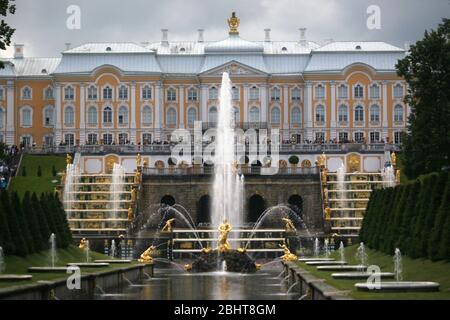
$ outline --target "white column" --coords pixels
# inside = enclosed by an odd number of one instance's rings
[[[290,139],[289,130],[289,89],[288,85],[284,85],[283,88],[283,139],[287,140]]]
[[[244,115],[243,120],[245,125],[248,121],[248,108],[249,92],[249,88],[248,84],[244,84],[244,88],[243,103],[243,111]]]
[[[313,136],[312,131],[312,119],[313,109],[312,105],[313,101],[312,90],[312,84],[311,80],[306,82],[305,103],[305,129],[306,139],[312,140]]]
[[[202,84],[200,87],[200,95],[201,111],[201,115],[200,120],[204,123],[206,123],[208,120],[207,106],[208,96],[208,90],[207,92],[208,87],[206,84]]]
[[[335,81],[331,81],[331,112],[330,131],[330,138],[332,139],[336,138],[336,85]]]
[[[57,83],[55,86],[55,118],[56,122],[55,133],[55,142],[58,146],[62,139],[62,103],[61,92],[62,88],[61,84]]]
[[[385,142],[388,135],[388,115],[387,106],[388,102],[387,91],[387,81],[383,81],[382,84],[382,100],[383,98],[382,105],[383,105],[382,110],[383,115],[382,128],[383,129],[382,136]]]
[[[179,128],[184,128],[184,113],[185,99],[184,90],[184,86],[179,86],[179,90],[180,108],[179,114],[180,118],[179,122],[180,124]]]
[[[80,86],[80,128],[79,135],[80,145],[84,145],[86,141],[85,132],[85,93],[86,87],[84,83],[81,83]]]
[[[268,123],[268,116],[267,118],[268,113],[268,109],[267,88],[267,84],[263,84],[262,83],[260,92],[261,112],[261,122],[265,122]]]
[[[14,81],[8,79],[7,84],[7,105],[6,134],[6,144],[11,145],[15,144],[15,134],[14,113]]]
[[[162,110],[162,99],[163,101],[162,92],[162,83],[158,81],[155,87],[155,140],[161,140],[161,130]]]
[[[132,80],[131,85],[131,102],[131,121],[130,128],[131,126],[130,135],[130,142],[136,144],[136,82]]]

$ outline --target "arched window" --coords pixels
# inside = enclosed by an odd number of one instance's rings
[[[74,109],[72,106],[68,106],[65,108],[64,115],[64,124],[67,125],[71,126],[74,125],[74,117],[75,119]]]
[[[394,98],[402,98],[404,94],[403,91],[403,86],[400,84],[396,84],[394,87],[393,94],[394,92]]]
[[[176,90],[173,88],[169,88],[167,91],[167,101],[176,101]]]
[[[376,84],[372,84],[374,85],[371,85],[369,90],[370,92],[370,98],[373,99],[379,99],[380,97],[380,89],[378,85]]]
[[[347,122],[348,120],[348,109],[346,105],[340,105],[338,111],[338,121],[341,122]]]
[[[128,89],[125,85],[121,85],[119,88],[118,96],[119,94],[119,100],[127,100],[128,98]]]
[[[235,124],[236,124],[240,122],[240,111],[238,107],[233,107],[233,112],[234,120]]]
[[[72,86],[68,86],[64,88],[64,99],[67,100],[74,100],[74,88]]]
[[[49,87],[45,89],[45,98],[46,100],[50,100],[54,99],[53,92],[53,88],[51,87]]]
[[[91,105],[88,109],[88,120],[87,118],[88,125],[97,125],[97,111],[96,107],[92,106]]]
[[[316,107],[316,116],[315,116],[317,124],[318,123],[324,123],[325,121],[325,110],[324,106],[320,105]]]
[[[315,91],[315,95],[316,99],[321,99],[325,98],[325,87],[321,84],[320,84],[316,86]]]
[[[142,124],[148,126],[152,124],[152,110],[150,106],[147,105],[143,107],[142,112]]]
[[[112,88],[110,86],[106,86],[105,88],[104,86],[103,93],[103,99],[106,100],[111,100],[112,98]]]
[[[108,106],[103,109],[103,123],[106,124],[112,124],[112,111],[111,107]]]
[[[188,91],[188,101],[197,101],[197,90],[194,88],[190,88]]]
[[[22,99],[24,100],[28,100],[32,99],[32,92],[31,88],[27,87],[26,87],[22,89]]]
[[[142,89],[142,100],[150,100],[151,98],[151,92],[152,94],[151,87],[149,85],[145,85]]]
[[[239,88],[235,87],[233,87],[232,90],[232,99],[236,101],[239,100]]]
[[[280,101],[281,98],[280,93],[280,89],[276,87],[274,88],[272,88],[271,93],[271,100],[274,101]]]
[[[341,99],[347,99],[348,97],[348,87],[346,85],[342,84],[340,86],[339,84],[338,91],[338,98]]]
[[[394,121],[397,122],[403,122],[404,117],[403,106],[401,105],[396,105],[394,108]]]
[[[380,107],[377,105],[372,105],[370,108],[370,121],[373,122],[379,122],[380,120]]]
[[[97,88],[95,86],[91,85],[90,87],[89,85],[88,92],[88,100],[97,100]]]
[[[250,110],[250,122],[255,123],[260,121],[260,116],[259,109],[256,107],[252,107]]]
[[[294,107],[291,112],[291,123],[296,125],[300,125],[301,123],[301,112],[299,108],[298,107]]]
[[[356,121],[360,122],[364,121],[364,110],[362,106],[358,105],[355,109],[354,121]]]
[[[251,100],[259,100],[259,91],[258,87],[254,86],[252,86],[249,91],[250,91],[249,94],[250,97],[248,98]]]
[[[211,123],[217,123],[218,117],[217,112],[217,108],[214,106],[209,109],[209,116],[208,121]]]
[[[25,107],[21,109],[21,123],[23,127],[28,127],[32,126],[32,109],[29,107]]]
[[[124,124],[128,124],[128,108],[126,106],[122,106],[119,108],[118,117],[118,123],[122,125]]]
[[[217,100],[218,98],[218,89],[215,87],[211,87],[209,90],[209,99],[212,100]]]
[[[53,126],[54,122],[54,110],[53,106],[47,106],[44,110],[44,126],[48,127],[49,126]]]
[[[354,97],[355,99],[359,99],[364,97],[364,89],[362,85],[358,84],[354,87]]]
[[[291,96],[291,100],[294,101],[300,101],[301,99],[301,92],[299,88],[294,88],[293,90],[292,88]]]
[[[271,123],[279,125],[280,123],[280,109],[277,107],[273,107],[271,111]]]
[[[167,112],[167,125],[172,126],[176,126],[177,122],[177,114],[175,109],[173,108],[169,108]]]
[[[188,125],[190,126],[194,126],[195,122],[197,119],[197,113],[196,109],[192,107],[188,111]]]
[[[3,108],[0,108],[0,128],[3,128],[4,126],[4,112]]]

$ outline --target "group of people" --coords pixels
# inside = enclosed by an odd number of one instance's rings
[[[14,145],[4,147],[2,158],[0,160],[0,189],[1,191],[6,189],[8,185],[8,182],[11,176],[15,175],[16,170],[16,166],[13,161],[16,155],[20,154],[20,149],[15,145]]]

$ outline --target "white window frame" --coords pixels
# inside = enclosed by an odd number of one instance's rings
[[[86,142],[89,145],[94,145],[98,144],[98,134],[94,132],[90,132],[85,136],[87,137]],[[91,139],[91,137],[95,137],[95,139]]]
[[[240,91],[239,87],[233,86],[232,89],[232,100],[237,101],[241,100],[240,99]]]
[[[152,106],[146,104],[141,107],[141,125],[145,127],[149,127],[152,126],[153,120],[153,110]],[[149,109],[149,114],[150,120],[148,121],[146,121],[145,117],[145,113],[144,115],[146,109]]]
[[[53,105],[46,105],[48,106],[44,107],[42,114],[43,120],[43,127],[48,128],[50,128],[54,127],[55,123],[55,109]],[[47,122],[47,114],[46,114],[50,109],[52,112],[52,118],[48,124]]]
[[[89,127],[93,127],[98,126],[99,121],[98,120],[98,108],[94,105],[89,105],[87,109],[86,116],[87,117],[86,122]],[[91,117],[90,119],[91,113],[90,111],[93,110],[91,109],[95,110],[95,123],[93,122],[91,122]]]
[[[270,101],[274,102],[278,102],[281,101],[281,96],[282,92],[280,88],[277,86],[275,86],[270,89]]]
[[[394,123],[399,124],[400,122],[400,124],[404,123],[405,117],[405,107],[401,104],[397,103],[394,105],[393,112],[393,119]],[[397,119],[397,115],[396,111],[398,106],[400,106],[402,111],[401,114],[401,120],[399,120]]]
[[[354,137],[354,141],[358,143],[360,143],[364,142],[365,136],[365,135],[364,131],[355,131],[353,137]],[[357,139],[357,135],[362,135],[362,139]]]
[[[278,125],[278,127],[281,123],[281,110],[279,106],[274,106],[271,108],[270,117],[270,123],[273,125]],[[275,120],[274,118],[275,115]]]
[[[176,102],[178,98],[177,90],[175,88],[171,87],[169,87],[166,92],[166,101],[171,102]]]
[[[102,109],[101,119],[104,126],[112,126],[114,123],[114,108],[110,105],[105,105]],[[108,114],[108,118],[110,118],[110,121],[105,121],[105,111],[108,107],[110,110],[110,117]]]
[[[356,104],[354,108],[353,113],[354,117],[353,118],[354,123],[364,123],[365,119],[365,107],[361,104]],[[362,108],[362,120],[357,120],[357,114],[356,112],[359,106],[360,107]]]
[[[217,124],[218,120],[218,110],[217,106],[210,106],[208,110],[208,123],[213,124]],[[214,117],[212,117],[213,113],[212,114],[213,109],[215,113],[215,116],[214,114],[215,119],[211,119]]]
[[[194,101],[198,101],[198,90],[196,88],[192,87],[189,87],[187,91],[187,101],[193,102]]]
[[[343,82],[336,87],[337,91],[337,95],[338,99],[347,99],[349,98],[348,89],[349,91],[349,86]],[[345,88],[343,90],[344,93],[345,91],[345,96],[341,95],[341,88]]]
[[[65,127],[71,127],[75,126],[76,122],[76,110],[74,106],[72,105],[68,105],[64,107],[63,120],[65,121],[63,122]],[[73,123],[67,122],[67,110],[70,110],[68,109],[72,109],[73,118],[71,119]]]
[[[291,89],[291,101],[296,102],[297,102],[301,101],[302,97],[301,89],[299,87],[295,87]],[[293,93],[298,92],[298,96],[295,94]]]
[[[361,83],[355,83],[352,89],[352,93],[353,99],[358,100],[364,99],[365,97],[365,86]],[[356,95],[356,91],[355,91],[357,87],[361,87],[362,92],[362,96],[360,97]]]
[[[215,86],[213,86],[209,88],[208,93],[208,99],[211,100],[218,100],[219,98],[219,89]]]
[[[187,111],[187,123],[189,127],[193,127],[197,118],[197,109],[194,107],[189,107]],[[194,117],[193,121],[191,121],[192,111],[196,112],[195,113],[195,117]]]
[[[314,86],[314,98],[317,100],[322,100],[326,99],[326,88],[325,84],[321,83],[319,83]],[[322,88],[323,90],[323,96],[319,96],[319,88]]]
[[[143,84],[141,87],[141,98],[143,101],[147,101],[152,100],[153,94],[152,86],[149,84]],[[149,92],[148,94],[147,90],[148,88]]]
[[[318,125],[324,125],[326,122],[326,109],[325,105],[321,104],[318,104],[317,106],[316,104],[314,116],[315,122]],[[323,115],[322,116],[318,114],[319,109],[320,107],[323,111]],[[321,117],[319,120],[318,118],[321,116]]]
[[[250,123],[255,124],[255,123],[259,123],[260,121],[261,114],[259,108],[256,106],[251,106],[249,109],[249,117]],[[252,113],[253,110],[257,110],[257,112],[258,118],[256,119],[253,118],[255,114],[256,113]]]
[[[379,123],[381,118],[381,107],[377,104],[371,104],[369,108],[369,119],[370,123]],[[375,114],[373,114],[373,110],[376,106],[377,110],[377,115],[376,113],[377,118],[375,120],[374,118]]]
[[[166,114],[166,125],[172,127],[176,127],[178,123],[177,114],[177,109],[174,107],[172,106],[168,108]],[[168,116],[172,114],[174,114],[174,119],[170,119],[172,118]],[[172,121],[173,120],[175,121]]]
[[[25,86],[21,88],[21,100],[32,100],[33,98],[33,91],[31,87],[29,86]],[[29,97],[27,96],[25,96],[25,90],[29,90]]]
[[[381,90],[380,85],[376,83],[372,83],[369,87],[369,98],[373,100],[379,100],[381,97]],[[375,87],[377,91],[377,95],[375,97],[373,94],[373,90]]]
[[[3,129],[5,125],[5,115],[6,113],[4,108],[0,106],[0,129]]]
[[[128,87],[124,84],[120,84],[117,91],[117,100],[123,101],[127,101],[129,98],[129,91]]]
[[[112,101],[114,96],[114,90],[113,86],[109,84],[104,84],[106,85],[102,87],[102,93],[101,91],[102,96],[102,100],[105,101]],[[109,90],[107,89],[111,90],[108,93],[107,97],[105,97],[105,90]]]
[[[299,106],[294,106],[291,111],[291,123],[292,125],[296,125],[300,126],[302,123],[302,114],[301,110]],[[294,111],[297,111],[298,109],[298,113],[299,121],[294,121],[295,119],[294,115]]]
[[[23,128],[31,128],[33,125],[33,108],[30,106],[22,106],[20,109],[20,126]],[[27,110],[30,111],[30,122],[29,124],[25,124],[24,121],[24,117],[23,112]]]
[[[403,99],[405,95],[405,87],[402,83],[398,82],[397,82],[392,85],[392,98],[395,99]],[[399,88],[397,87],[401,87],[402,91],[402,94],[400,96],[396,95],[396,88]]]
[[[89,85],[87,88],[87,100],[91,101],[95,101],[98,100],[98,88],[94,85]]]
[[[129,110],[128,106],[124,105],[120,105],[118,108],[117,117],[117,124],[120,126],[128,126],[129,122]],[[125,109],[125,113],[124,111]]]
[[[256,85],[252,85],[249,89],[249,100],[256,101],[260,99],[260,90]]]
[[[73,85],[66,85],[63,89],[63,95],[64,101],[74,101],[76,100],[75,93],[76,95],[76,91]],[[70,93],[69,90],[72,90]]]
[[[338,107],[338,123],[342,124],[343,123],[348,123],[349,115],[349,109],[348,105],[344,104],[340,104]],[[345,114],[342,114],[341,113],[342,107],[345,107]],[[343,116],[345,115],[345,119],[341,119],[341,116]]]
[[[54,100],[54,88],[52,86],[48,86],[43,89],[43,94],[44,100]],[[47,95],[47,94],[49,91],[50,89],[51,95]]]

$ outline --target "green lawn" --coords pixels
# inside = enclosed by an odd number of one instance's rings
[[[450,299],[450,263],[446,262],[433,262],[429,260],[421,259],[413,260],[403,255],[403,281],[431,281],[440,283],[440,292],[411,293],[377,292],[364,292],[355,290],[353,285],[357,282],[362,282],[362,280],[336,280],[331,277],[331,272],[323,271],[319,271],[313,266],[309,266],[302,262],[298,262],[300,267],[310,272],[314,275],[325,280],[329,284],[340,290],[349,290],[352,297],[356,299],[434,299]],[[373,250],[367,250],[369,259],[368,263],[371,265],[378,265],[382,271],[389,272],[393,272],[393,257]],[[357,245],[346,247],[346,259],[349,264],[358,264],[355,256]],[[339,259],[339,253],[333,252],[332,257]]]
[[[29,280],[10,282],[0,282],[0,289],[17,285],[23,285],[33,283],[42,280],[48,280],[65,279],[70,275],[65,273],[29,273],[27,269],[32,266],[50,266],[50,257],[49,252],[46,251],[30,255],[25,258],[14,256],[7,256],[5,259],[6,265],[6,269],[2,274],[29,274],[33,275],[33,280]],[[68,249],[58,249],[56,266],[66,266],[67,263],[74,262],[86,262],[86,255],[84,251],[74,246],[70,246]],[[134,263],[130,263],[128,264],[111,264],[107,267],[101,268],[81,268],[81,275],[100,272],[114,268],[121,268],[133,265]],[[92,262],[97,259],[111,259],[107,256],[93,251],[90,254],[90,261]]]
[[[11,183],[10,190],[18,192],[21,197],[25,194],[26,191],[35,192],[39,195],[44,192],[52,192],[59,183],[60,181],[60,176],[53,177],[52,172],[53,165],[58,173],[65,169],[65,156],[49,156],[45,155],[41,156],[35,155],[25,155],[22,160],[21,166],[18,170],[18,175],[12,179]],[[41,166],[42,176],[37,176],[38,166]],[[22,176],[23,166],[26,170],[26,176]],[[58,182],[51,182],[56,180]]]

